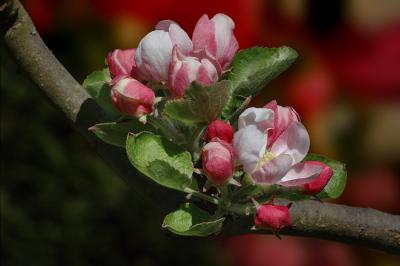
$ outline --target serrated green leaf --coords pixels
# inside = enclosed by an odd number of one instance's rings
[[[347,179],[347,174],[346,169],[344,164],[338,161],[332,160],[323,156],[316,154],[309,154],[305,157],[304,161],[319,161],[324,163],[330,167],[334,171],[333,175],[328,183],[323,190],[316,196],[322,199],[327,198],[335,199],[339,197],[343,192],[345,188]]]
[[[140,122],[136,119],[131,119],[126,121],[121,122],[117,122],[103,123],[98,124],[88,129],[91,131],[98,137],[103,141],[109,144],[116,146],[125,148],[126,144],[126,141],[128,133],[138,133],[142,131],[147,131],[154,132],[155,130],[152,126],[148,124],[144,124]]]
[[[200,209],[193,204],[189,203],[185,203],[177,210],[173,212],[168,214],[164,219],[162,227],[167,229],[176,234],[186,236],[195,236],[202,237],[210,235],[219,233],[222,228],[225,217],[215,218],[205,211]]]
[[[200,124],[207,124],[219,117],[231,94],[231,81],[224,80],[209,86],[202,86],[193,82],[186,91],[183,99],[168,101],[164,108],[164,114],[173,119],[175,119],[189,125]]]
[[[270,81],[288,68],[295,60],[298,56],[297,52],[293,49],[289,47],[284,46],[278,48],[254,47],[240,51],[235,56],[232,65],[232,70],[223,78],[232,81],[233,92],[232,95],[223,111],[223,118],[229,118],[234,113],[236,109],[240,107],[247,97],[257,95],[266,85]]]
[[[129,133],[126,144],[126,149],[129,160],[139,171],[159,184],[166,187],[182,191],[191,184],[193,169],[193,165],[190,153],[184,150],[179,146],[159,136],[149,132],[143,132],[136,135]]]
[[[104,68],[106,69],[96,71],[87,76],[82,85],[95,100],[99,104],[102,109],[111,115],[115,116],[119,114],[113,105],[111,101],[111,96],[109,84],[110,80],[111,80],[108,68]]]

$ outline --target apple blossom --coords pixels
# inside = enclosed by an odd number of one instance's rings
[[[238,43],[233,33],[235,25],[232,19],[228,16],[224,14],[217,14],[211,19],[206,15],[204,15],[200,18],[195,27],[192,38],[194,51],[205,49],[215,57],[224,71],[228,69],[233,57],[238,49]]]
[[[217,69],[210,59],[204,58],[199,58],[191,56],[185,56],[180,50],[178,46],[174,46],[172,60],[169,67],[169,80],[168,78],[169,90],[173,97],[178,98],[183,97],[185,90],[187,89],[191,82],[195,81],[202,85],[208,85],[213,83],[217,81],[219,77]]]
[[[213,138],[218,138],[225,141],[229,143],[232,143],[233,139],[233,129],[231,125],[221,120],[215,120],[209,124],[206,130],[205,137],[206,142],[210,142]]]
[[[134,59],[136,49],[131,49],[123,50],[117,49],[109,53],[107,57],[107,62],[109,69],[111,78],[113,79],[118,76],[129,76],[131,73],[133,68],[136,67],[135,58]]]
[[[274,205],[269,203],[258,206],[255,218],[255,225],[259,228],[266,227],[270,228],[274,230],[278,230],[292,225],[292,223],[289,211],[289,207],[287,206]]]
[[[140,42],[135,55],[135,59],[137,66],[137,72],[133,75],[144,80],[159,82],[163,82],[167,81],[168,75],[168,68],[171,60],[172,50],[176,44],[183,53],[189,53],[192,49],[192,43],[186,32],[176,23],[170,20],[163,20],[158,23],[155,30],[147,34]]]
[[[303,160],[309,149],[310,142],[308,133],[303,125],[300,121],[296,112],[291,107],[283,107],[276,104],[276,101],[272,101],[263,108],[248,108],[240,115],[238,125],[239,129],[234,136],[234,147],[239,161],[243,166],[244,171],[250,174],[256,183],[274,184],[278,184],[286,186],[298,186],[309,182],[313,180],[320,174],[323,169],[320,165],[300,162]]]
[[[130,115],[135,116],[140,116],[152,112],[155,95],[153,90],[135,79],[128,77],[120,76],[113,80],[114,84],[111,89],[111,96],[112,102],[119,112]]]
[[[225,183],[232,177],[234,169],[234,155],[232,146],[228,143],[222,140],[215,138],[210,142],[203,147],[202,154],[203,168],[204,172],[209,180],[216,184],[220,185]]]

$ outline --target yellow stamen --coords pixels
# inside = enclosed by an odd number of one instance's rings
[[[269,151],[267,151],[263,156],[258,163],[256,168],[257,170],[259,169],[265,164],[269,161],[273,159],[274,157],[273,153]]]

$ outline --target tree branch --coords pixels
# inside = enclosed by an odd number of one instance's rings
[[[154,200],[156,208],[154,214],[173,209],[183,199],[183,195],[154,184],[139,174],[130,164],[123,149],[113,147],[99,141],[86,128],[104,120],[104,113],[82,87],[59,62],[46,46],[38,34],[31,20],[19,1],[0,1],[0,22],[2,33],[2,41],[7,47],[19,66],[39,89],[44,92],[52,103],[61,110],[78,131],[85,137],[98,153],[130,186]],[[389,214],[374,210],[313,201],[300,201],[294,203],[291,212],[293,223],[293,228],[282,230],[282,234],[311,237],[348,243],[357,244],[390,252],[400,254],[400,216]],[[244,217],[232,222],[228,223],[224,232],[230,234],[252,233],[249,229],[252,223],[252,217]],[[257,233],[271,233],[268,231],[257,231]]]

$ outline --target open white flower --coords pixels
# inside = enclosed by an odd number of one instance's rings
[[[240,115],[238,123],[239,130],[234,134],[234,147],[238,160],[243,167],[244,171],[250,174],[256,183],[275,184],[279,184],[287,186],[296,186],[307,183],[318,177],[322,170],[321,166],[305,162],[301,162],[308,152],[310,144],[309,136],[306,129],[300,121],[297,113],[291,107],[284,107],[277,105],[276,101],[272,101],[263,108],[248,108]]]

